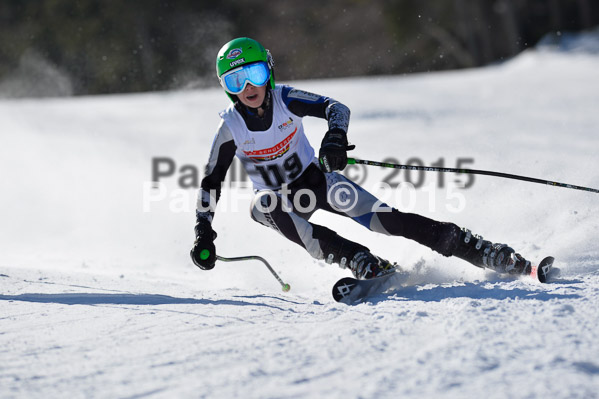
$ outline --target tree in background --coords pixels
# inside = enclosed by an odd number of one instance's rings
[[[589,0],[452,0],[429,2],[414,0],[353,0],[305,1],[223,0],[217,2],[202,0],[3,0],[0,6],[0,94],[16,96],[86,94],[132,92],[215,85],[214,56],[222,44],[236,36],[250,36],[262,42],[271,49],[281,72],[280,80],[407,73],[480,66],[506,59],[533,45],[548,32],[588,29],[599,24],[599,5]]]

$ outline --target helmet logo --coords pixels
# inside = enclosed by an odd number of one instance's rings
[[[239,65],[245,63],[245,58],[241,58],[241,59],[234,61],[230,63],[230,67],[235,67],[233,66]]]
[[[234,59],[238,57],[242,54],[242,49],[240,48],[236,48],[230,50],[226,57],[228,59]]]

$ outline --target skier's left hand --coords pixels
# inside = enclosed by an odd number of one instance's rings
[[[322,141],[319,156],[320,166],[323,171],[329,173],[338,170],[343,170],[347,164],[347,151],[355,149],[355,145],[348,145],[346,134],[346,132],[338,128],[333,128],[328,131]]]
[[[192,248],[190,255],[195,265],[204,270],[210,270],[214,268],[216,260],[216,252],[214,242],[217,236],[216,232],[214,232],[209,221],[205,219],[199,219],[195,227],[196,239]]]

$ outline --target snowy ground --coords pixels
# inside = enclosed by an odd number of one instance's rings
[[[218,263],[214,271],[202,272],[192,265],[187,255],[193,238],[195,189],[181,188],[193,165],[201,172],[219,117],[228,100],[219,89],[192,92],[0,102],[0,172],[2,179],[0,246],[0,398],[41,397],[371,398],[404,397],[599,398],[599,262],[597,194],[488,177],[476,177],[471,187],[458,190],[450,183],[467,178],[445,175],[425,174],[419,191],[401,184],[399,189],[376,190],[383,179],[396,183],[420,177],[370,168],[353,168],[347,172],[399,208],[458,223],[492,240],[508,243],[531,260],[554,254],[562,274],[558,281],[543,286],[529,279],[511,280],[438,255],[404,239],[379,236],[346,219],[319,213],[313,218],[370,247],[375,253],[399,262],[412,275],[409,284],[354,308],[335,303],[329,294],[332,283],[349,272],[312,260],[305,252],[249,219],[250,190],[237,183],[226,189],[215,220],[217,251],[226,256],[263,255],[293,288],[285,294],[261,263]],[[335,97],[353,109],[349,140],[357,145],[354,157],[376,160],[392,158],[404,163],[410,159],[452,167],[461,159],[465,167],[500,171],[599,188],[599,55],[569,49],[564,53],[546,49],[527,52],[504,64],[483,69],[411,76],[295,82],[294,86]],[[161,180],[165,190],[148,189],[154,157],[168,157],[176,162],[177,174]],[[310,139],[317,145],[327,125],[322,120],[304,119]]]

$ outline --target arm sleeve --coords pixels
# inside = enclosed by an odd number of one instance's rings
[[[284,102],[291,112],[301,117],[310,116],[326,119],[328,122],[329,130],[336,128],[341,129],[347,133],[350,117],[350,111],[348,107],[341,103],[329,97],[319,95],[296,89],[288,86],[284,86],[282,92],[282,97]]]
[[[196,213],[198,219],[202,218],[212,222],[217,203],[220,197],[222,184],[225,179],[228,170],[233,160],[237,148],[234,141],[231,133],[227,125],[221,120],[218,130],[213,142],[208,162],[205,169],[205,175],[201,182],[201,188],[198,194]]]

